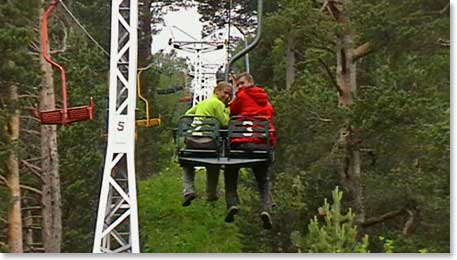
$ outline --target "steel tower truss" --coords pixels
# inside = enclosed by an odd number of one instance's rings
[[[211,64],[203,64],[202,59],[202,54],[223,49],[225,43],[221,41],[171,41],[170,44],[176,49],[186,51],[194,54],[193,69],[193,76],[192,85],[193,97],[192,106],[196,106],[195,105],[211,96],[213,89],[216,84],[216,75],[217,65],[214,70]]]
[[[111,34],[110,74],[109,91],[109,113],[108,138],[104,170],[100,196],[93,249],[93,253],[120,253],[124,252],[139,253],[139,238],[137,204],[137,197],[134,160],[135,134],[136,84],[137,58],[137,40],[138,6],[137,0],[112,0]]]

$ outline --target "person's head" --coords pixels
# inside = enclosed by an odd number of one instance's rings
[[[228,104],[230,101],[232,97],[232,91],[233,93],[232,85],[227,82],[223,81],[221,83],[220,81],[214,89],[214,93],[224,104]]]
[[[237,88],[254,86],[255,84],[254,80],[252,75],[246,72],[239,74],[236,79],[236,82]]]

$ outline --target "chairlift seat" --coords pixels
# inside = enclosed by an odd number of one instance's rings
[[[150,119],[144,119],[136,120],[136,126],[141,127],[148,127],[157,126],[161,124],[161,119],[159,118],[154,118]]]
[[[61,124],[63,125],[71,123],[80,121],[93,120],[95,112],[95,104],[92,97],[90,99],[90,104],[87,106],[83,106],[75,107],[64,109],[58,109],[47,111],[39,111],[35,109],[33,112],[36,117],[40,120],[41,124]]]

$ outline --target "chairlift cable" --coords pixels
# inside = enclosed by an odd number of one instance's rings
[[[83,31],[89,38],[89,39],[93,41],[97,47],[101,49],[108,57],[110,56],[109,52],[104,49],[95,39],[87,30],[79,21],[73,14],[69,9],[64,3],[62,0],[59,0],[65,10],[76,23]]]
[[[231,19],[232,3],[233,5],[232,0],[230,0],[229,4],[228,17],[228,25],[227,42],[227,64],[229,63],[230,59],[230,37]]]
[[[178,27],[174,25],[172,27],[177,29],[187,36],[191,38],[196,41],[198,41],[197,38],[196,38],[183,30]]]

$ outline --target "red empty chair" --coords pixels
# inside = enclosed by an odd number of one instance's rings
[[[39,111],[35,109],[32,113],[39,119],[42,124],[63,124],[63,125],[79,121],[92,120],[94,116],[95,108],[95,104],[91,96],[89,106],[69,107],[65,70],[63,67],[51,59],[48,50],[49,43],[48,30],[48,18],[56,8],[59,1],[57,0],[53,0],[42,17],[41,24],[42,33],[41,38],[42,54],[45,60],[53,66],[59,69],[61,76],[62,108],[48,111]]]

